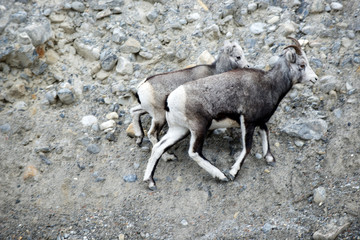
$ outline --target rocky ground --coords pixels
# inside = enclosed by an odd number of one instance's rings
[[[208,0],[145,1],[125,0],[76,1],[44,0],[0,0],[0,212],[0,239],[297,239],[360,239],[360,123],[359,119],[360,59],[360,3],[355,0],[343,1],[263,0],[247,1],[229,0],[222,3]],[[221,183],[213,179],[187,156],[188,138],[171,148],[179,160],[159,163],[155,175],[159,190],[151,192],[141,180],[152,147],[147,140],[140,149],[131,136],[129,108],[136,105],[135,94],[137,84],[146,77],[200,63],[211,62],[225,39],[236,40],[242,45],[248,60],[254,68],[269,69],[282,48],[290,43],[285,36],[293,36],[300,40],[312,66],[321,79],[313,85],[296,85],[282,102],[269,123],[271,147],[277,162],[275,167],[268,166],[262,158],[259,133],[254,137],[255,145],[236,179],[228,183]],[[240,131],[236,130],[218,130],[208,137],[203,154],[220,169],[228,169],[241,150]],[[149,117],[143,117],[144,126],[149,127]]]

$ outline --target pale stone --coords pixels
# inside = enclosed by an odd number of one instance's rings
[[[107,119],[112,120],[120,118],[119,117],[119,115],[115,112],[110,112],[112,113],[108,113],[106,116]]]
[[[120,47],[120,51],[124,53],[138,53],[140,51],[141,47],[141,46],[140,42],[135,39],[131,37]]]
[[[204,51],[200,54],[200,55],[197,60],[198,64],[212,64],[215,60],[215,58],[206,50]]]
[[[126,130],[127,135],[130,137],[135,137],[135,132],[133,126],[132,122],[131,125],[130,123]]]
[[[111,128],[115,128],[116,124],[116,122],[114,120],[110,120],[105,122],[101,124],[100,125],[100,130],[103,130]]]
[[[85,126],[87,127],[88,126],[93,126],[91,125],[96,124],[98,123],[98,119],[94,116],[92,115],[89,115],[85,116],[81,119],[81,123]]]
[[[59,57],[59,55],[52,49],[50,49],[46,51],[45,54],[46,59],[46,63],[50,65],[54,64],[58,61]]]

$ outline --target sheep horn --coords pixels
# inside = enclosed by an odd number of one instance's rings
[[[298,55],[302,55],[302,51],[301,48],[300,48],[296,45],[290,45],[286,47],[285,46],[284,50],[288,48],[293,48],[296,52]]]
[[[295,43],[295,45],[301,49],[301,46],[297,39],[296,39],[292,37],[286,37],[291,40]]]

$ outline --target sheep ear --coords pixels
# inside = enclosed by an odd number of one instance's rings
[[[285,53],[287,61],[289,61],[291,63],[295,63],[296,61],[296,53],[294,51],[290,50],[286,51],[286,55]]]
[[[225,40],[224,43],[224,49],[225,53],[230,54],[232,51],[232,45],[230,41],[229,40]]]

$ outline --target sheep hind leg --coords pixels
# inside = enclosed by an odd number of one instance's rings
[[[222,181],[228,181],[228,179],[223,172],[209,162],[202,154],[202,149],[206,134],[207,129],[204,129],[196,131],[191,131],[191,136],[189,149],[188,153],[191,158],[201,167],[209,173],[212,177],[220,179]]]
[[[268,164],[274,166],[276,161],[273,155],[270,150],[269,137],[269,131],[266,125],[264,124],[260,126],[260,131],[262,139],[262,143],[263,155],[267,163]]]
[[[150,157],[148,161],[143,180],[144,182],[148,182],[148,186],[150,190],[154,190],[156,189],[156,185],[154,180],[153,177],[157,163],[160,158],[164,153],[166,150],[179,141],[185,137],[188,133],[188,129],[179,127],[172,127],[174,128],[169,128],[168,132],[166,133],[160,141],[153,146],[152,152]]]
[[[158,142],[159,135],[162,129],[166,122],[165,117],[159,115],[162,115],[160,114],[156,114],[158,115],[154,115],[152,120],[150,129],[149,130],[148,135],[149,139],[153,146]],[[177,159],[175,155],[166,152],[160,157],[165,161],[175,160]]]
[[[142,126],[140,116],[148,112],[143,109],[142,109],[141,105],[138,105],[130,109],[130,113],[132,117],[132,123],[134,131],[135,136],[136,138],[136,142],[138,146],[141,146],[143,140],[144,134],[144,132]]]

